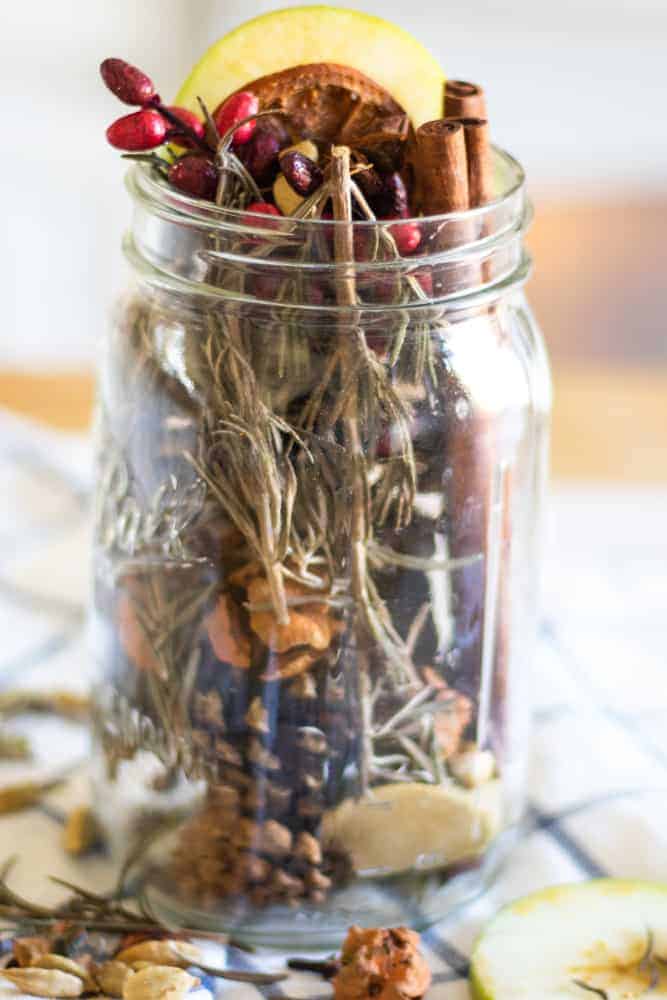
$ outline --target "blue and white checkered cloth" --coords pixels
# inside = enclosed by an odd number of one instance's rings
[[[434,973],[431,1000],[462,1000],[469,996],[466,981],[469,951],[480,926],[505,901],[547,885],[602,875],[667,880],[667,489],[568,486],[554,489],[545,579],[541,641],[534,665],[535,716],[528,813],[522,838],[490,892],[424,934],[424,945]],[[90,447],[87,439],[46,432],[0,413],[0,460],[3,482],[0,503],[0,687],[86,689],[93,673],[83,628],[89,560],[87,538],[90,489]],[[12,881],[18,891],[49,903],[62,894],[46,877],[51,874],[103,889],[113,884],[114,868],[102,854],[79,861],[67,857],[59,845],[66,811],[87,801],[85,762],[88,740],[81,727],[56,720],[25,718],[11,726],[30,735],[37,759],[31,764],[1,764],[0,783],[54,775],[73,767],[72,778],[34,809],[0,818],[0,856],[21,855]],[[272,996],[324,1000],[331,989],[317,977],[298,973],[270,992]],[[284,956],[234,953],[226,957],[230,964],[264,970],[281,967]],[[245,999],[257,992],[253,987],[220,983],[220,993]]]

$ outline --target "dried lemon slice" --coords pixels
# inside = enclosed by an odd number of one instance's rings
[[[474,791],[461,789],[453,785],[432,786],[421,783],[400,783],[384,785],[372,790],[367,797],[357,800],[347,800],[323,817],[322,839],[341,849],[349,856],[356,871],[363,876],[380,876],[415,868],[426,870],[445,867],[480,854],[499,830],[501,806],[500,782],[493,781]]]

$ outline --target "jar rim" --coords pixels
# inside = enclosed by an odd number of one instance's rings
[[[360,308],[364,313],[447,305],[455,310],[503,296],[511,286],[524,282],[530,265],[523,248],[523,237],[532,216],[522,167],[510,154],[494,147],[495,188],[503,192],[494,201],[463,211],[407,219],[342,221],[274,216],[221,207],[190,196],[169,186],[143,163],[134,163],[125,180],[134,204],[134,222],[125,244],[125,254],[142,280],[162,288],[283,309],[330,314]],[[314,305],[309,299],[322,295],[321,289],[352,275],[360,299],[355,307],[327,301]],[[336,227],[352,225],[354,233],[352,255],[347,259],[331,259]],[[415,250],[404,255],[398,248],[396,228],[413,225],[419,228],[419,242]],[[284,299],[270,290],[274,284],[288,282],[297,290]],[[403,291],[389,301],[381,289],[399,280]]]
[[[248,224],[246,220],[264,221],[261,231],[266,234],[266,217],[259,213],[251,213],[246,209],[227,208],[189,195],[171,186],[143,162],[135,162],[126,174],[126,186],[133,199],[150,203],[163,211],[168,210],[185,217],[194,223],[200,223],[209,227],[234,225],[240,233],[256,231],[257,226]],[[412,223],[436,226],[440,224],[477,220],[492,216],[499,207],[509,202],[525,189],[526,175],[519,161],[507,151],[494,145],[493,150],[496,187],[501,187],[501,193],[494,199],[482,205],[458,211],[431,215],[412,216],[402,219],[380,220],[354,219],[351,224],[356,231],[379,229],[388,230],[398,224],[408,225]],[[292,232],[308,228],[348,226],[347,222],[332,219],[271,216],[270,222],[277,232],[286,232],[287,225]]]

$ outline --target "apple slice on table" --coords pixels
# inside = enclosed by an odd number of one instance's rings
[[[292,8],[263,15],[245,23],[215,43],[195,66],[176,97],[176,105],[198,111],[197,96],[201,97],[213,112],[226,97],[242,89],[257,89],[264,108],[280,93],[282,81],[286,92],[297,87],[296,67],[313,72],[318,85],[348,89],[363,101],[378,105],[388,114],[405,111],[414,128],[427,121],[441,116],[445,77],[435,58],[411,35],[383,19],[355,11],[322,6]],[[275,75],[290,71],[282,80],[275,80]],[[320,138],[336,138],[325,134]]]
[[[519,900],[503,909],[487,926],[476,943],[471,963],[471,987],[476,1000],[583,1000],[597,996],[609,1000],[634,997],[667,997],[667,884],[605,879],[549,888]]]

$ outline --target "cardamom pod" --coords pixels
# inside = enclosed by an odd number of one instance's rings
[[[0,759],[5,760],[29,760],[32,756],[32,751],[30,742],[26,736],[20,734],[8,732],[0,732]]]
[[[130,965],[136,962],[148,962],[154,965],[184,967],[198,963],[202,957],[200,949],[188,942],[177,940],[147,940],[124,949],[115,956],[115,960]]]
[[[200,980],[181,969],[156,965],[147,967],[137,972],[133,972],[126,978],[123,989],[123,1000],[182,1000],[191,989],[199,984]]]
[[[0,789],[0,815],[20,811],[31,806],[42,799],[44,795],[58,785],[61,781],[40,782],[27,782],[14,784]]]
[[[36,957],[31,963],[31,967],[49,970],[58,970],[79,977],[84,984],[87,993],[91,991],[96,992],[96,985],[86,968],[70,958],[65,956],[53,953],[49,953]]]
[[[39,965],[39,958],[50,952],[50,941],[48,937],[44,936],[26,936],[14,938],[12,949],[13,955],[19,966],[23,967],[35,965]]]
[[[122,997],[124,984],[128,976],[131,975],[131,970],[125,963],[115,960],[111,960],[101,964],[95,968],[95,978],[99,986],[103,993],[111,997],[118,998]]]
[[[21,991],[32,996],[51,998],[77,998],[83,993],[84,985],[82,979],[69,973],[54,969],[45,969],[31,967],[2,970],[0,975],[11,982]]]
[[[81,806],[74,809],[68,814],[63,834],[63,848],[69,854],[75,856],[82,855],[91,849],[100,839],[100,831],[94,815],[91,809],[85,806]]]

